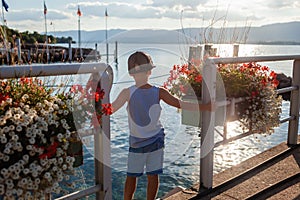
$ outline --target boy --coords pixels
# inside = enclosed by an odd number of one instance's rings
[[[127,102],[128,121],[130,130],[129,143],[129,150],[127,168],[127,174],[124,192],[124,200],[130,200],[133,198],[136,187],[137,177],[143,175],[145,165],[148,183],[147,188],[147,200],[154,200],[156,197],[159,185],[159,177],[158,175],[162,173],[164,148],[164,129],[159,120],[161,111],[160,100],[162,100],[169,105],[182,109],[193,110],[204,110],[211,111],[213,108],[212,104],[195,104],[183,101],[171,95],[167,90],[162,87],[151,86],[148,82],[149,77],[154,66],[150,56],[143,52],[137,51],[128,57],[128,71],[135,81],[135,85],[122,90],[116,99],[112,104],[113,112],[115,112]]]

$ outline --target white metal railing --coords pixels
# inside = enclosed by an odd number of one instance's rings
[[[102,101],[104,103],[109,103],[109,94],[112,86],[113,76],[113,72],[111,67],[103,63],[61,63],[57,64],[32,65],[10,66],[0,66],[0,79],[30,77],[51,76],[85,74],[91,74],[91,76],[98,77],[100,84],[106,95]],[[95,185],[82,191],[78,191],[68,195],[58,198],[59,200],[66,199],[78,199],[92,194],[96,194],[96,200],[105,199],[109,200],[112,199],[111,171],[110,164],[110,150],[111,152],[110,143],[110,123],[109,116],[103,116],[102,121],[102,130],[94,130],[94,141],[95,155],[101,155],[98,157],[95,156]]]
[[[300,97],[299,89],[300,83],[300,55],[280,55],[278,56],[263,56],[241,57],[214,58],[210,57],[205,60],[203,71],[203,78],[205,83],[202,87],[202,99],[203,103],[215,101],[216,97],[215,84],[216,86],[216,66],[219,64],[230,64],[239,63],[258,62],[275,61],[292,60],[294,61],[293,65],[292,86],[288,88],[282,89],[278,91],[280,93],[288,91],[291,91],[290,108],[290,116],[287,118],[280,121],[283,122],[289,122],[288,131],[288,135],[287,144],[292,146],[297,144],[298,130],[299,119]],[[214,126],[215,112],[206,112],[202,112],[203,118],[201,128],[201,140],[200,163],[200,181],[199,192],[207,190],[212,188],[213,180],[213,153],[215,145],[214,142]]]

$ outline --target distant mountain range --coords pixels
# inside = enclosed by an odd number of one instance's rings
[[[300,44],[300,24],[299,20],[294,22],[270,24],[258,27],[236,27],[214,28],[188,28],[173,30],[135,29],[137,30],[114,29],[108,31],[109,42],[113,42],[117,41],[123,43],[167,43],[190,42],[197,42],[202,43],[206,42],[217,43],[243,43],[276,44]],[[98,43],[105,42],[106,30],[98,30],[96,31],[81,31],[81,39],[82,43]],[[78,37],[78,30],[73,30],[71,31],[58,31],[50,33],[56,37],[66,37],[71,36],[76,42]]]

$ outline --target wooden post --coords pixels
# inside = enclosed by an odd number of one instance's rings
[[[115,45],[114,58],[116,68],[118,68],[118,43],[119,42],[115,41]]]
[[[95,61],[98,61],[98,46],[96,42],[95,45],[95,54],[94,52]]]
[[[202,119],[201,138],[200,162],[200,185],[199,192],[203,190],[210,189],[212,188],[213,180],[213,161],[214,139],[214,132],[215,112],[201,111],[202,115]],[[203,77],[202,94],[202,102],[205,103],[214,102],[216,98],[216,66],[210,59],[206,59],[204,64],[203,71]]]
[[[233,57],[238,57],[239,49],[239,45],[238,44],[234,44],[233,47]]]
[[[72,46],[71,43],[72,45],[72,40],[69,40],[69,62],[72,62]]]
[[[18,63],[21,64],[21,59],[22,61],[21,56],[21,45],[20,38],[17,38],[16,41],[17,49],[18,59]]]
[[[189,56],[188,61],[191,62],[193,60],[199,60],[201,59],[202,47],[200,46],[190,46],[189,49]]]
[[[298,132],[299,118],[300,98],[300,94],[299,90],[300,84],[300,75],[299,77],[300,71],[300,60],[295,60],[293,64],[293,69],[292,86],[297,86],[298,88],[297,90],[293,90],[291,93],[290,106],[290,116],[292,116],[295,118],[289,122],[288,133],[287,145],[296,145],[297,143]]]

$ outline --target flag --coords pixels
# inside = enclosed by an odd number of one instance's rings
[[[106,8],[105,13],[105,17],[108,17],[108,13]]]
[[[78,9],[77,14],[79,16],[83,15],[82,14],[80,10],[80,7],[78,5]]]
[[[8,9],[9,7],[8,4],[4,1],[6,0],[2,0],[2,5],[8,13]]]
[[[48,14],[47,13],[47,8],[44,0],[44,15]]]

